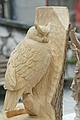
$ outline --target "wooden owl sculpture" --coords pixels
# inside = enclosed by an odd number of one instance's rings
[[[6,79],[5,86],[7,90],[4,105],[4,110],[7,111],[14,111],[18,100],[21,96],[23,97],[23,101],[26,113],[30,115],[28,118],[19,116],[19,120],[62,120],[62,109],[63,79],[64,64],[66,52],[67,39],[66,38],[68,28],[69,20],[69,16],[68,11],[66,7],[47,7],[43,6],[45,7],[40,7],[36,9],[35,23],[37,23],[35,26],[30,28],[25,38],[15,49],[12,53],[9,60],[7,69],[5,77]],[[9,120],[16,120],[13,118]]]
[[[32,27],[31,27],[27,33],[26,37],[25,38],[22,42],[20,42],[13,52],[12,52],[7,65],[7,70],[5,76],[6,81],[5,82],[5,88],[7,89],[4,106],[5,111],[9,111],[14,110],[20,97],[23,96],[23,99],[25,99],[25,96],[29,96],[29,97],[26,102],[24,100],[24,104],[28,112],[29,113],[34,115],[39,114],[40,114],[40,111],[38,110],[33,109],[35,108],[27,108],[27,105],[26,106],[25,103],[28,104],[28,107],[29,107],[30,100],[33,99],[33,90],[38,83],[42,80],[45,75],[47,76],[49,73],[48,69],[49,69],[52,57],[51,51],[49,47],[48,41],[49,31],[49,25],[45,27],[44,26],[40,26],[36,25]],[[49,79],[47,78],[46,78],[44,79]],[[32,103],[31,104],[32,106]]]

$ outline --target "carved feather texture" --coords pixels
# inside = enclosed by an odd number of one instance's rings
[[[25,40],[20,43],[12,53],[9,60],[7,70],[5,76],[6,82],[5,80],[5,85],[8,90],[17,90],[25,86],[26,84],[26,88],[28,88],[32,89],[32,87],[33,87],[39,82],[46,72],[50,63],[51,59],[51,53],[49,47],[48,48],[47,43],[39,43],[35,41],[28,39],[29,40]],[[30,92],[29,90],[28,92]]]

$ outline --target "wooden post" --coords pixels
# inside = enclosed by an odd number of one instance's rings
[[[55,63],[55,66],[54,66],[57,71],[55,73],[53,69],[53,77],[52,82],[54,86],[50,86],[53,92],[53,98],[51,102],[52,106],[53,104],[53,109],[55,109],[56,116],[56,120],[62,120],[63,110],[62,104],[63,98],[63,91],[64,75],[64,66],[66,54],[67,43],[68,39],[67,40],[68,36],[68,32],[65,32],[68,30],[69,20],[69,16],[67,8],[63,7],[40,7],[36,9],[35,23],[39,24],[40,25],[48,25],[46,24],[51,23],[51,30],[52,32],[50,40],[50,45],[52,50],[53,56],[54,60],[53,58],[53,63]],[[58,56],[55,56],[56,55]]]

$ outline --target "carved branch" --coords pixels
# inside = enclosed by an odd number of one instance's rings
[[[23,114],[27,114],[27,111],[24,109],[18,109],[20,110],[15,110],[6,112],[6,116],[9,118],[19,115]]]

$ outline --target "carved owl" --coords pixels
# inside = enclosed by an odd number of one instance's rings
[[[7,90],[5,101],[5,110],[11,110],[15,108],[16,104],[16,102],[15,102],[22,94],[26,92],[27,93],[32,93],[32,89],[39,83],[42,78],[46,73],[50,64],[52,55],[49,46],[48,42],[49,30],[49,25],[45,26],[40,26],[36,25],[32,27],[28,30],[28,31],[26,36],[24,40],[20,42],[11,54],[7,65],[7,68],[5,76],[5,86]],[[20,91],[21,91],[20,94],[16,94]],[[8,104],[9,98],[11,102],[9,102]],[[11,97],[12,95],[12,99]]]

